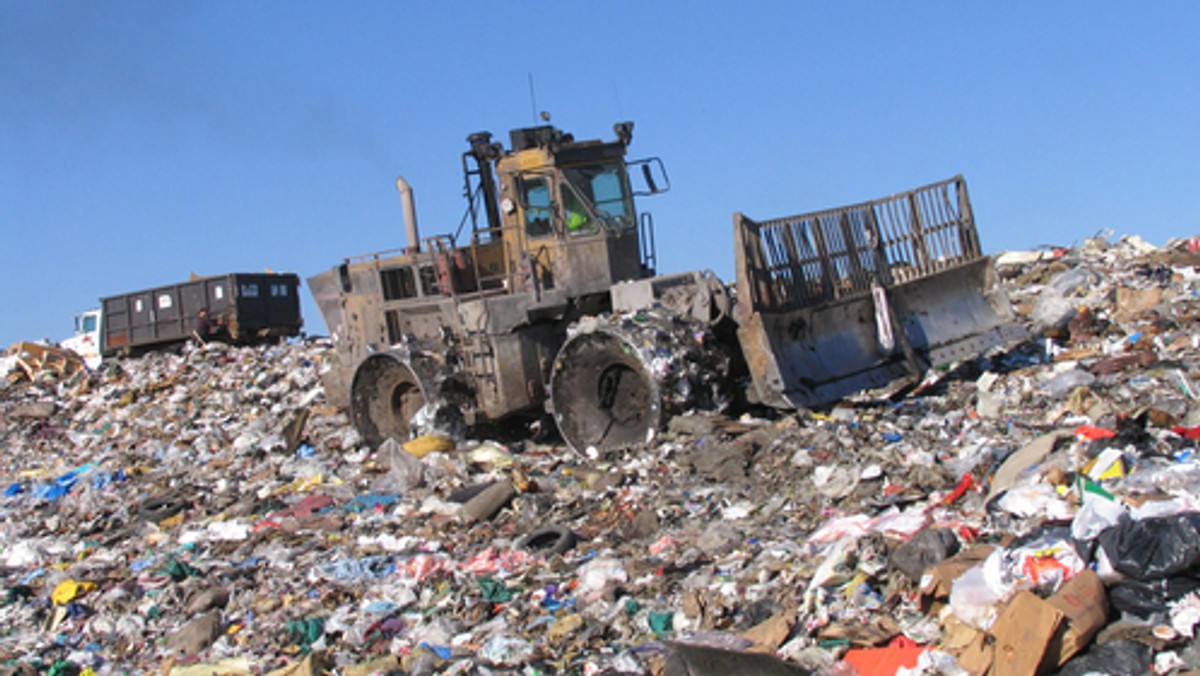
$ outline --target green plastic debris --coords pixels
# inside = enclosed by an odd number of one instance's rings
[[[27,585],[18,584],[8,589],[4,600],[3,605],[7,606],[33,597],[34,593],[31,587]]]
[[[520,590],[516,588],[509,588],[502,582],[489,577],[479,577],[477,581],[483,596],[484,600],[493,603],[504,603],[512,600]]]
[[[289,639],[294,640],[306,652],[311,649],[311,645],[323,635],[326,618],[310,618],[306,619],[289,620],[286,625]]]
[[[651,612],[648,617],[648,621],[651,629],[659,636],[673,630],[673,622],[674,612]]]
[[[161,571],[167,575],[175,582],[181,582],[190,577],[203,577],[204,573],[200,570],[184,562],[171,558]]]

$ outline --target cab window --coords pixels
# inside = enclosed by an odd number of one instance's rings
[[[395,267],[380,269],[380,279],[384,301],[400,300],[417,296],[416,287],[412,269],[408,267]]]
[[[550,190],[545,178],[528,178],[523,181],[523,202],[525,209],[525,224],[527,236],[533,238],[553,235]]]
[[[429,296],[439,293],[439,289],[436,271],[432,265],[420,266],[419,272],[422,295]]]
[[[621,185],[619,176],[613,172],[607,172],[596,175],[592,181],[592,185],[597,209],[603,216],[619,220],[628,218],[627,203]]]
[[[615,163],[602,165],[565,169],[564,174],[576,194],[593,205],[594,213],[602,219],[606,227],[621,229],[632,228],[635,224],[632,203],[628,190],[623,168]]]
[[[563,208],[563,216],[565,229],[569,235],[575,236],[593,233],[596,229],[587,209],[577,193],[569,186],[563,186],[562,198]]]

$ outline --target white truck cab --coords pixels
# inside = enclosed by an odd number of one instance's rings
[[[63,348],[74,351],[82,358],[89,369],[97,369],[101,362],[101,325],[102,317],[100,308],[93,308],[75,317],[75,334],[60,343]]]

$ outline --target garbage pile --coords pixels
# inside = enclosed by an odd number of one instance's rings
[[[7,673],[320,674],[431,673],[726,674],[1180,673],[1200,668],[1200,505],[1200,337],[1200,238],[1153,247],[1139,240],[1097,237],[1072,248],[1003,254],[997,262],[1005,285],[1036,338],[931,375],[902,393],[865,392],[828,409],[722,417],[695,411],[674,418],[654,444],[580,453],[537,430],[438,431],[371,449],[325,398],[319,377],[333,350],[322,340],[235,349],[217,344],[106,362],[98,371],[52,372],[8,384],[0,394],[4,492],[0,563],[6,590],[0,613],[0,669]]]

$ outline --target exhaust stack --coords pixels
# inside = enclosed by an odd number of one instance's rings
[[[406,253],[413,254],[420,252],[420,242],[413,193],[411,187],[403,177],[397,177],[396,186],[401,196],[407,243]]]

